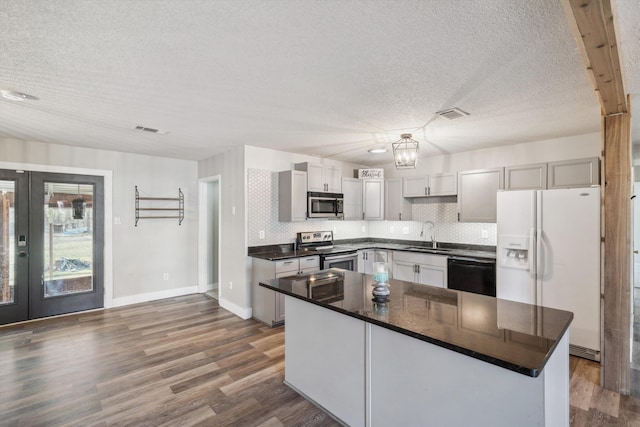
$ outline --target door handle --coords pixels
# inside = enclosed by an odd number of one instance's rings
[[[638,250],[634,250],[633,252],[634,254],[638,254],[640,252]]]
[[[19,251],[18,254],[19,257],[27,257],[27,252],[25,251]]]

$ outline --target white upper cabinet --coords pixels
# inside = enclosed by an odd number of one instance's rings
[[[302,171],[290,170],[279,172],[279,201],[279,221],[284,222],[305,221],[307,217],[307,173]]]
[[[294,169],[307,172],[307,191],[318,192],[342,193],[341,182],[341,171],[339,167],[334,165],[329,165],[305,162],[296,164]]]
[[[553,162],[548,163],[548,189],[586,187],[599,184],[599,160],[596,156],[595,158],[590,158]]]
[[[540,164],[535,164],[512,166],[505,167],[505,190],[530,190],[547,189],[547,163],[538,163]]]
[[[504,168],[500,168],[479,170],[466,171],[458,173],[458,222],[496,222],[497,200],[497,191],[503,189],[504,173]]]
[[[403,182],[403,197],[424,197],[428,195],[428,176],[415,176],[411,177],[406,177],[402,178]]]
[[[409,221],[412,219],[411,206],[411,202],[403,197],[403,179],[399,178],[385,180],[384,203],[384,214],[385,220],[396,221]]]
[[[362,179],[363,189],[363,220],[384,220],[384,180],[380,179]]]
[[[457,173],[443,173],[439,174],[429,175],[429,185],[428,196],[442,196],[457,195]]]
[[[423,176],[405,177],[403,179],[403,197],[409,197],[445,196],[457,194],[457,173],[442,173]]]
[[[363,220],[363,187],[362,180],[355,178],[342,178],[342,189],[344,200],[343,204],[344,220]]]

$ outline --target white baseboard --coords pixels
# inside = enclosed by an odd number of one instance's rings
[[[218,304],[223,308],[231,312],[241,318],[245,320],[252,318],[252,308],[250,307],[247,308],[239,306],[227,300],[223,299],[219,299]]]
[[[113,298],[111,307],[116,307],[140,303],[161,299],[174,297],[191,294],[198,293],[198,285],[191,286],[149,293],[139,294],[117,298]]]

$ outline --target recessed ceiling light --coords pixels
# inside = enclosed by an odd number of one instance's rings
[[[6,90],[2,89],[4,90],[0,90],[0,93],[5,99],[15,101],[33,100],[37,100],[40,99],[34,96],[19,92],[11,90]]]
[[[368,152],[374,154],[379,154],[387,152],[387,149],[383,148],[377,148],[373,149],[369,149]]]

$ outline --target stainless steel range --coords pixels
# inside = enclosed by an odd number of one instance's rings
[[[320,256],[320,265],[323,270],[331,268],[341,268],[346,270],[357,271],[357,250],[351,247],[341,246],[335,246],[333,243],[333,231],[320,231],[318,232],[298,232],[296,240],[299,249],[312,249],[317,251]]]

